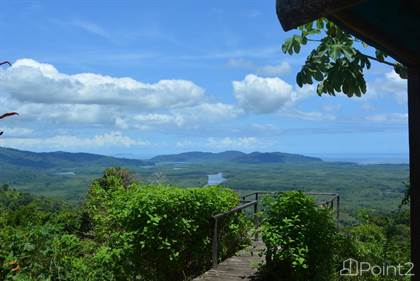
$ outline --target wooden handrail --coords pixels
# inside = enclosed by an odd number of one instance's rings
[[[213,217],[214,223],[212,243],[212,262],[214,268],[218,263],[218,243],[219,245],[218,236],[218,221],[222,218],[234,213],[241,211],[254,205],[253,213],[254,217],[254,224],[257,229],[258,225],[258,219],[257,215],[258,209],[258,202],[260,198],[260,195],[268,194],[272,195],[274,194],[285,193],[283,192],[252,192],[254,193],[247,194],[241,197],[240,205],[228,211],[214,215]],[[340,197],[338,193],[307,192],[304,193],[308,195],[312,195],[331,196],[328,200],[318,203],[318,205],[325,206],[334,209],[334,200],[336,203],[336,219],[337,229],[339,229],[339,221],[340,211],[339,213],[340,205]],[[253,201],[247,200],[245,199],[251,196],[255,196]],[[257,239],[257,231],[254,238]]]
[[[244,204],[238,206],[228,211],[214,215],[213,217],[214,223],[213,233],[212,246],[212,259],[213,267],[215,267],[218,263],[218,246],[219,242],[218,235],[218,220],[229,215],[240,211],[244,209],[249,207],[254,206],[254,223],[256,227],[258,222],[257,218],[256,213],[258,209],[258,200],[254,200],[252,201],[244,202]]]
[[[255,200],[253,201],[251,201],[242,205],[240,205],[226,212],[217,214],[213,216],[214,219],[218,219],[220,218],[228,215],[239,211],[253,205],[257,204],[257,201]]]

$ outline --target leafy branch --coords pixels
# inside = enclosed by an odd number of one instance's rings
[[[404,196],[399,206],[399,210],[401,210],[403,206],[409,205],[410,201],[411,193],[411,185],[409,183],[405,182],[403,182],[405,189]]]
[[[1,115],[0,114],[0,119],[2,119],[10,116],[17,115],[19,114],[16,112],[7,112],[9,113],[5,113]],[[8,61],[2,61],[4,62],[0,62],[0,65],[2,65],[6,64],[10,66],[11,66],[11,63]],[[3,135],[3,131],[0,131],[0,136]]]
[[[16,112],[8,112],[10,113],[6,113],[0,116],[0,119],[2,119],[10,116],[17,115],[19,114]],[[2,131],[0,131],[0,136],[3,135],[4,132]]]
[[[291,55],[299,53],[303,45],[307,45],[309,41],[319,43],[310,53],[301,69],[296,76],[296,82],[301,87],[305,84],[312,84],[317,80],[317,94],[321,95],[325,93],[334,96],[338,93],[342,92],[349,97],[356,96],[360,97],[367,92],[366,83],[364,75],[365,70],[370,69],[372,60],[388,65],[393,67],[396,73],[403,79],[407,79],[407,70],[405,66],[397,62],[387,60],[388,56],[385,52],[375,49],[375,56],[365,54],[359,50],[357,44],[361,44],[365,49],[368,45],[341,29],[336,25],[326,19],[320,19],[313,22],[303,25],[298,28],[300,34],[287,39],[282,46],[282,51]],[[322,37],[319,40],[316,36]]]
[[[17,115],[19,114],[16,112],[9,112],[7,113],[6,113],[0,116],[0,119],[2,119],[10,116]]]

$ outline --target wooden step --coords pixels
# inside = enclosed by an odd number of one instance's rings
[[[239,281],[256,280],[258,276],[257,277],[257,272],[258,266],[264,259],[259,255],[265,248],[265,244],[260,240],[256,240],[258,241],[253,241],[252,245],[244,249],[239,251],[236,255],[232,257],[227,259],[213,268],[193,280],[194,281],[220,281],[224,280],[229,281]]]

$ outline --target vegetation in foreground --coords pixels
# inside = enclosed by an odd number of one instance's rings
[[[86,199],[82,204],[76,205],[11,190],[6,186],[0,189],[0,280],[142,280],[147,281],[188,280],[209,268],[211,264],[211,249],[212,215],[229,210],[239,204],[239,196],[234,192],[224,187],[180,188],[155,184],[139,184],[123,169],[113,168],[106,170],[103,176],[93,182]],[[286,192],[269,199],[262,214],[262,237],[267,247],[265,264],[260,266],[266,280],[310,281],[323,280],[338,280],[343,261],[349,258],[369,262],[373,265],[398,265],[409,261],[409,222],[408,213],[404,208],[382,215],[361,211],[357,217],[357,223],[337,231],[332,215],[328,209],[319,206],[302,192]],[[219,256],[227,257],[249,242],[250,222],[242,214],[235,214],[225,219],[221,224]],[[351,280],[408,280],[407,276],[376,276],[367,274],[357,279],[342,279]]]
[[[75,202],[82,202],[89,189],[91,181],[101,176],[104,169],[111,166],[123,166],[127,168],[144,183],[165,183],[181,187],[202,186],[207,184],[207,175],[222,172],[227,181],[222,184],[230,188],[248,193],[255,191],[282,191],[295,190],[339,193],[342,199],[341,212],[342,223],[351,224],[357,223],[357,211],[362,208],[371,209],[378,213],[387,214],[392,206],[398,205],[404,195],[405,187],[403,182],[408,180],[408,164],[360,165],[353,163],[327,162],[304,156],[275,153],[255,153],[247,154],[231,151],[216,154],[199,152],[155,157],[149,161],[122,159],[82,153],[35,153],[4,148],[0,148],[0,174],[1,180],[19,190],[63,199]]]
[[[371,214],[364,210],[360,211],[357,224],[338,231],[329,209],[316,205],[313,199],[300,192],[288,192],[269,199],[267,210],[263,214],[263,221],[261,227],[262,237],[267,247],[266,254],[266,263],[260,267],[265,280],[303,281],[358,280],[368,281],[373,280],[410,280],[410,276],[404,274],[409,273],[410,267],[408,263],[410,259],[409,224],[408,210],[397,209],[385,216]],[[399,272],[390,271],[386,274],[378,273],[377,269],[373,271],[367,271],[356,276],[340,276],[340,272],[343,268],[343,262],[350,258],[376,266],[382,267],[403,265]],[[358,269],[352,268],[354,274]]]
[[[4,187],[0,193],[0,280],[184,280],[201,272],[209,267],[211,260],[211,216],[217,213],[226,211],[236,206],[240,202],[236,192],[220,187],[182,189],[159,185],[142,185],[132,180],[125,170],[117,169],[108,169],[102,178],[94,181],[85,202],[80,206],[72,206],[8,189]],[[238,214],[225,219],[221,225],[219,256],[224,257],[232,254],[248,241],[244,240],[249,230],[249,225],[242,215]]]

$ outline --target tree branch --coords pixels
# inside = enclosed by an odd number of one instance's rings
[[[10,112],[0,115],[0,119],[4,119],[3,118],[15,115],[20,115],[16,112]]]
[[[375,57],[361,53],[359,54],[363,54],[361,55],[365,56],[370,59],[374,60],[378,62],[386,64],[394,67],[398,65],[397,64],[386,61],[385,60],[383,61],[380,60]]]
[[[389,62],[384,60],[384,61],[379,60],[375,57],[368,55],[365,54],[359,51],[360,54],[370,59],[374,60],[378,62],[383,63],[387,65],[395,67],[396,65],[397,67],[397,64]],[[315,39],[311,39],[307,38],[307,41],[314,42],[322,42],[322,40]],[[352,40],[354,41],[358,41],[363,42],[359,40],[355,38],[355,39]]]

